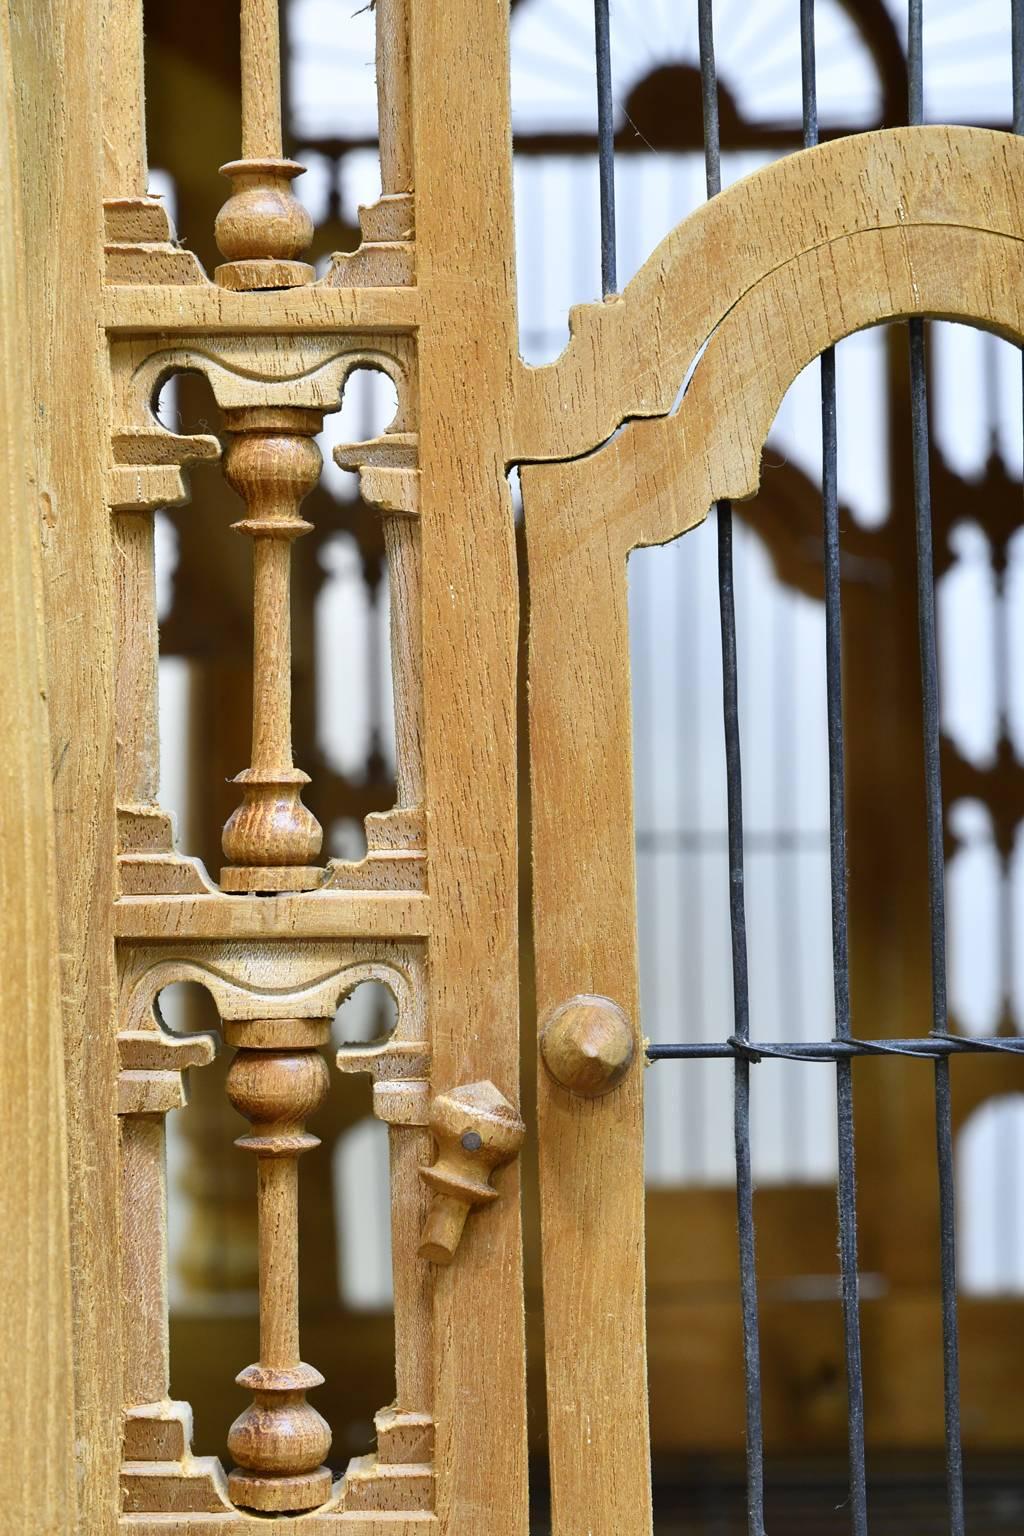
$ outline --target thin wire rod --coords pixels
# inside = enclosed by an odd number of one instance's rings
[[[917,591],[922,688],[929,898],[931,933],[932,1031],[943,1038],[948,1028],[946,966],[943,811],[940,766],[940,729],[929,459],[929,435],[924,321],[919,317],[909,321],[913,473],[917,551]],[[965,1536],[956,1271],[955,1198],[951,1090],[948,1055],[935,1062],[936,1144],[939,1188],[940,1266],[942,1309],[945,1441],[950,1536]],[[908,0],[908,94],[910,121],[915,127],[923,122],[923,0]]]
[[[831,348],[821,357],[821,397],[823,448],[823,502],[825,533],[826,656],[829,776],[831,895],[835,1027],[838,1040],[851,1039],[851,1018],[848,947],[848,901],[841,656],[841,579],[838,514],[835,353]],[[851,1530],[855,1536],[867,1536],[867,1504],[864,1404],[860,1314],[855,1145],[852,1065],[849,1059],[836,1059],[837,1140],[838,1150],[837,1205],[847,1387]]]
[[[999,1036],[979,1037],[930,1033],[926,1036],[864,1040],[854,1038],[788,1042],[754,1040],[734,1035],[723,1041],[695,1041],[648,1044],[645,1052],[649,1061],[668,1060],[742,1058],[754,1065],[763,1059],[826,1063],[855,1058],[893,1056],[935,1062],[952,1056],[997,1053],[1024,1056],[1024,1038]]]
[[[834,348],[828,348],[819,361],[822,434],[822,494],[824,537],[830,868],[835,1031],[838,1040],[850,1041],[851,1029],[848,940],[848,906],[841,643],[841,575],[838,506],[836,371]],[[837,1146],[838,1152],[837,1211],[848,1410],[849,1504],[853,1536],[868,1536],[864,1402],[860,1311],[852,1061],[848,1058],[836,1057]],[[800,0],[803,141],[806,148],[817,146],[819,136],[816,81],[815,0]]]
[[[730,910],[735,1037],[749,1039],[749,1003],[744,888],[741,756],[738,711],[738,691],[731,503],[721,500],[717,506],[718,577],[723,677],[723,714],[726,766]],[[750,1121],[750,1062],[737,1054],[734,1067],[734,1135],[740,1283],[746,1398],[747,1519],[749,1536],[764,1536],[764,1466],[761,1374]],[[714,48],[712,0],[698,0],[698,30],[707,198],[717,196],[721,187],[719,118]]]
[[[612,89],[609,0],[594,0],[595,20],[595,55],[597,88],[602,290],[605,297],[615,293],[617,286],[614,158],[614,131]]]

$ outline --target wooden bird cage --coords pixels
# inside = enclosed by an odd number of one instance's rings
[[[355,15],[334,0],[245,0],[236,8],[137,0],[10,0],[0,13],[5,145],[0,181],[7,554],[0,580],[9,769],[0,808],[5,910],[5,1249],[4,1530],[65,1536],[257,1536],[267,1518],[307,1536],[512,1536],[792,1530],[1000,1532],[1021,1525],[1018,1336],[1024,1308],[1020,964],[1021,579],[1024,8],[1014,0],[785,0],[750,8],[653,0],[383,0]]]

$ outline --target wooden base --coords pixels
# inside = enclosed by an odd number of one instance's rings
[[[235,1468],[228,1476],[228,1489],[231,1501],[240,1508],[279,1513],[294,1512],[314,1509],[327,1502],[332,1491],[332,1475],[328,1467],[323,1466],[312,1472],[293,1476],[265,1476]]]
[[[215,281],[220,287],[237,292],[293,288],[311,284],[315,279],[315,271],[312,265],[298,261],[256,258],[236,261],[218,265],[215,269]]]
[[[310,891],[320,887],[324,882],[326,871],[321,866],[226,866],[221,869],[220,883],[223,892],[261,893],[292,892]]]

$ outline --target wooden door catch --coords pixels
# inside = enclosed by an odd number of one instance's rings
[[[540,1030],[540,1049],[547,1070],[560,1085],[575,1094],[585,1097],[598,1097],[615,1088],[627,1075],[635,1054],[634,1035],[626,1015],[618,1005],[606,997],[585,994],[574,997],[552,1010]]]
[[[524,1139],[525,1126],[514,1108],[490,1081],[484,1081],[458,1087],[433,1099],[429,1124],[438,1146],[438,1158],[432,1167],[421,1167],[420,1176],[435,1193],[422,1232],[419,1255],[441,1266],[451,1263],[471,1208],[492,1202],[499,1195],[489,1181],[493,1171],[516,1156]]]

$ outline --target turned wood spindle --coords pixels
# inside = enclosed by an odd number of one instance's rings
[[[280,76],[280,38],[277,0],[241,0],[242,157],[221,167],[221,173],[232,181],[232,193],[219,212],[215,226],[216,243],[227,262],[214,269],[217,283],[235,291],[296,287],[314,281],[314,267],[298,259],[313,239],[313,223],[291,188],[291,182],[305,167],[283,157]]]
[[[225,825],[221,846],[232,867],[221,869],[221,887],[233,891],[312,890],[323,880],[323,870],[311,864],[321,847],[322,831],[315,817],[301,802],[301,788],[310,778],[293,764],[291,730],[290,544],[312,528],[299,514],[300,503],[317,482],[322,458],[313,437],[323,423],[319,411],[276,407],[230,410],[225,415],[231,437],[224,461],[228,484],[246,501],[248,515],[232,527],[253,537],[254,604],[253,739],[251,765],[233,780],[243,787],[243,801]]]
[[[525,1135],[525,1126],[513,1107],[489,1080],[460,1087],[433,1099],[428,1123],[439,1148],[434,1166],[420,1169],[420,1177],[435,1193],[423,1228],[419,1250],[420,1256],[440,1265],[449,1265],[458,1246],[470,1210],[498,1199],[498,1193],[489,1182],[493,1170],[511,1160],[518,1152]]]
[[[301,1361],[299,1350],[298,1223],[298,1157],[320,1142],[304,1130],[305,1119],[321,1104],[329,1085],[326,1062],[316,1049],[239,1049],[227,1076],[227,1093],[234,1107],[253,1124],[253,1134],[239,1138],[235,1145],[257,1154],[258,1180],[260,1361],[239,1373],[237,1383],[253,1392],[254,1401],[232,1424],[227,1444],[238,1466],[229,1474],[229,1496],[240,1507],[273,1512],[299,1511],[320,1506],[331,1494],[331,1472],[323,1463],[332,1442],[328,1424],[304,1396],[307,1390],[323,1383],[321,1373]]]

